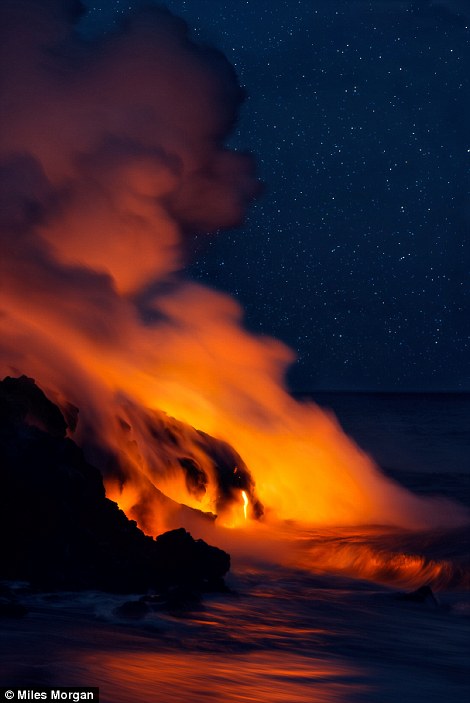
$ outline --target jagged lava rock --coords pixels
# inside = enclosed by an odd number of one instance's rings
[[[115,503],[106,498],[101,473],[87,462],[78,446],[65,435],[67,425],[59,409],[48,400],[32,379],[7,377],[0,385],[0,477],[2,488],[0,495],[0,579],[26,579],[38,588],[67,589],[94,588],[119,592],[132,592],[163,588],[173,584],[203,589],[223,583],[223,577],[230,567],[230,558],[228,554],[199,540],[195,541],[183,528],[163,535],[156,540],[143,534],[135,522],[128,519]]]
[[[23,421],[28,425],[36,426],[54,437],[64,437],[68,426],[59,408],[47,398],[43,392],[36,384],[34,380],[23,375],[18,378],[6,377],[0,384],[0,422],[19,422]]]

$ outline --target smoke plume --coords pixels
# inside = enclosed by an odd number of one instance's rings
[[[464,521],[465,515],[456,508],[449,517],[445,505],[417,498],[384,478],[330,417],[314,406],[296,404],[284,389],[284,372],[294,355],[281,343],[244,332],[241,311],[236,301],[184,278],[188,238],[239,224],[258,187],[251,158],[225,147],[243,97],[234,70],[218,51],[194,44],[183,21],[159,7],[138,12],[119,31],[94,41],[83,40],[74,28],[83,8],[73,0],[3,0],[1,23],[3,105],[0,117],[1,255],[0,372],[32,376],[62,407],[71,402],[81,410],[76,435],[106,474],[108,492],[151,533],[168,524],[160,494],[208,513],[226,511],[225,524],[236,524],[243,516],[242,490],[249,495],[251,516],[259,517],[263,503],[267,518],[295,518],[319,524],[392,523],[411,527]]]

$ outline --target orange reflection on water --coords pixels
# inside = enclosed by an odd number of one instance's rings
[[[433,559],[405,547],[406,532],[392,532],[384,528],[364,528],[362,532],[356,528],[338,528],[321,533],[317,531],[313,539],[309,535],[296,551],[293,561],[296,566],[319,573],[337,574],[403,588],[416,588],[424,584],[428,584],[437,589],[446,587],[458,577],[460,584],[468,583],[468,577],[458,572],[451,562],[444,559]]]
[[[141,653],[124,653],[95,655],[86,658],[83,664],[87,669],[91,668],[100,681],[101,700],[107,703],[166,703],[203,703],[210,702],[239,703],[349,703],[352,695],[360,693],[359,680],[360,673],[338,661],[291,654],[287,652],[253,652],[248,654],[178,653],[169,652]]]

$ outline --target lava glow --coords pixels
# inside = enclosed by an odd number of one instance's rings
[[[9,94],[0,118],[1,194],[0,276],[2,283],[0,326],[0,372],[30,375],[66,412],[70,402],[80,409],[75,438],[104,473],[108,493],[150,535],[181,524],[194,528],[202,513],[218,514],[217,524],[240,524],[240,490],[245,512],[264,522],[294,520],[317,525],[393,524],[410,528],[462,523],[468,516],[458,507],[416,497],[382,475],[372,461],[342,432],[335,418],[312,404],[297,403],[286,391],[284,377],[294,355],[280,342],[248,333],[242,326],[242,311],[232,298],[185,279],[182,273],[192,235],[238,225],[258,187],[250,158],[225,147],[242,96],[233,70],[218,52],[199,47],[190,40],[183,23],[161,9],[146,10],[124,30],[94,43],[83,43],[73,31],[73,15],[67,2],[51,0],[44,7],[33,0],[17,3],[6,0],[0,25],[8,60],[2,62],[4,90]],[[28,32],[21,14],[28,8]],[[241,461],[246,469],[234,473]]]
[[[242,491],[242,496],[244,504],[243,508],[245,521],[246,519],[247,521],[247,510],[249,503],[249,501],[247,495],[245,491]]]

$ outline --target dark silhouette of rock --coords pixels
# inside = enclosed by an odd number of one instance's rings
[[[0,384],[0,422],[5,412],[7,420],[25,421],[26,424],[36,426],[54,437],[65,437],[67,424],[59,408],[50,401],[39,387],[35,384],[34,380],[23,375],[19,378],[6,377]]]
[[[183,528],[163,535],[156,540],[143,534],[134,521],[129,520],[116,504],[106,498],[101,473],[85,460],[82,452],[73,441],[65,436],[66,423],[58,408],[48,400],[32,380],[23,378],[0,381],[0,510],[0,579],[26,579],[36,587],[52,589],[75,589],[94,588],[118,592],[139,592],[176,585],[200,589],[213,588],[215,584],[223,584],[223,577],[230,567],[230,559],[228,554],[199,540],[195,541]]]
[[[166,597],[166,601],[165,605],[167,609],[173,612],[178,611],[184,611],[189,612],[200,609],[202,608],[200,595],[196,592],[182,586],[176,586],[169,589]]]
[[[420,587],[416,590],[408,593],[402,593],[397,595],[397,599],[399,600],[429,605],[433,607],[439,607],[439,603],[432,590],[429,585],[425,585]]]
[[[201,583],[210,588],[215,584],[220,584],[220,575],[228,571],[227,555],[219,549],[208,545],[202,540],[194,540],[186,530],[181,528],[164,533],[156,538],[156,552],[158,556],[166,565],[165,576],[167,584],[176,583],[194,584]]]
[[[117,607],[114,612],[119,617],[136,620],[144,618],[150,611],[149,606],[142,600],[136,600],[132,601],[128,601],[124,602],[121,606]]]

